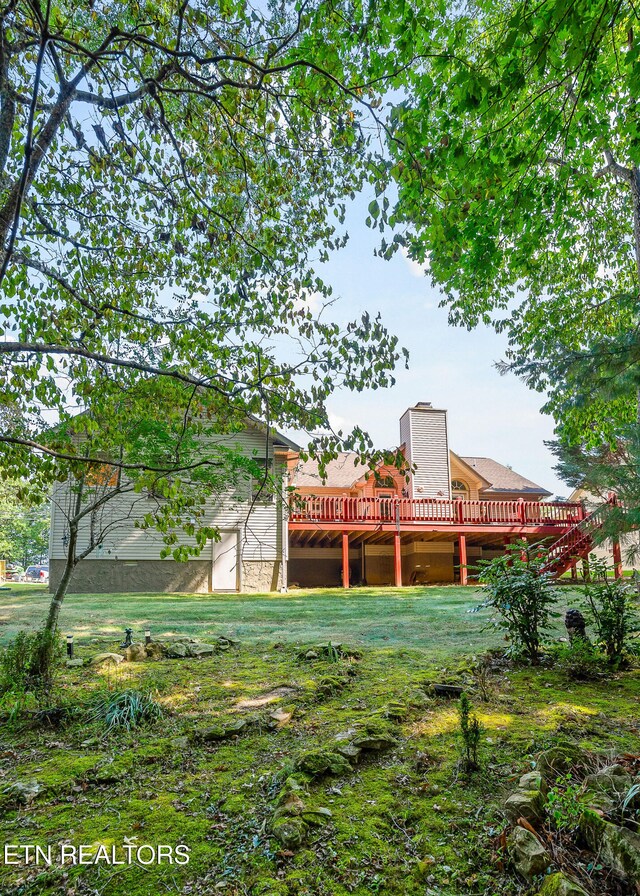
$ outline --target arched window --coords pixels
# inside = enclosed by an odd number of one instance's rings
[[[459,498],[468,499],[469,491],[467,484],[461,480],[455,479],[451,481],[451,490],[453,498]]]

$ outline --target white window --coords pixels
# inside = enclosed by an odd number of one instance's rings
[[[469,495],[469,490],[467,485],[464,481],[457,479],[451,480],[451,490],[453,498],[459,498],[468,499]]]

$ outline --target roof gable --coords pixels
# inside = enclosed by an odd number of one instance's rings
[[[548,497],[552,493],[508,467],[488,457],[474,457],[466,456],[461,458],[465,463],[491,484],[483,493],[520,493],[524,496],[534,494]]]

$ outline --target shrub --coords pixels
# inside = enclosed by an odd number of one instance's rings
[[[90,714],[90,720],[104,723],[108,731],[115,729],[121,729],[130,730],[142,724],[157,721],[163,714],[162,708],[149,694],[132,689],[101,694],[94,699]]]
[[[546,813],[558,831],[567,830],[571,831],[576,829],[584,808],[584,804],[581,800],[581,789],[579,785],[574,783],[570,773],[557,779],[556,785],[548,791],[545,808]]]
[[[478,750],[481,734],[481,727],[476,715],[471,713],[472,707],[467,694],[463,692],[460,698],[458,706],[460,731],[462,743],[463,757],[463,763],[467,771],[478,769],[479,765],[478,758]]]
[[[480,561],[478,565],[481,569],[479,580],[486,588],[488,595],[483,605],[495,610],[492,624],[507,631],[513,653],[524,657],[532,664],[538,664],[544,635],[550,627],[552,617],[560,615],[551,610],[558,600],[558,591],[553,583],[551,573],[543,572],[545,552],[537,546],[528,546],[524,541],[509,546],[507,554],[488,561]]]
[[[587,583],[584,588],[585,600],[585,609],[588,621],[595,629],[599,644],[605,653],[610,664],[617,668],[623,663],[625,654],[631,647],[631,638],[640,632],[640,624],[630,591],[630,586],[621,579],[613,579],[608,575],[609,569],[605,561],[597,559],[593,554],[591,560],[591,567],[594,579],[591,583]]]
[[[555,652],[556,659],[563,672],[572,680],[588,680],[596,678],[602,673],[602,661],[601,656],[595,647],[585,638],[576,638],[573,642],[559,647]]]
[[[0,657],[0,693],[20,691],[38,693],[48,692],[56,666],[63,654],[63,646],[61,638],[55,633],[40,631],[38,632],[19,632],[3,651]]]

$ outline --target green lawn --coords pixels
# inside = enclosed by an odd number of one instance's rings
[[[64,720],[50,724],[27,714],[10,716],[16,696],[0,696],[0,842],[54,845],[64,842],[121,850],[124,843],[190,847],[190,864],[35,866],[0,866],[0,894],[8,896],[147,896],[164,893],[204,896],[527,896],[534,893],[496,853],[496,838],[504,823],[501,806],[520,775],[530,770],[539,751],[564,739],[576,741],[583,750],[610,751],[611,756],[638,752],[640,673],[635,669],[593,681],[575,681],[550,660],[537,668],[517,668],[498,660],[484,678],[477,673],[476,656],[501,641],[486,625],[486,612],[467,612],[478,605],[481,592],[457,587],[430,588],[297,592],[286,595],[71,595],[63,609],[61,631],[75,633],[79,658],[117,647],[125,625],[133,627],[137,641],[148,624],[159,640],[175,635],[209,639],[226,634],[239,640],[233,647],[203,659],[127,661],[111,669],[61,667],[49,703],[67,710]],[[110,733],[90,713],[94,697],[129,688],[149,693],[162,708],[162,719],[129,732]],[[335,750],[345,732],[368,730],[369,724],[393,736],[387,748],[363,754],[334,773],[303,779],[296,765],[309,750]],[[433,695],[433,683],[459,683],[467,690],[482,727],[479,771],[467,777],[461,767],[456,703]],[[302,844],[286,849],[274,838],[272,826],[292,772],[302,781],[301,799],[307,812],[322,809],[323,826],[309,826]],[[0,631],[5,641],[19,629],[39,626],[49,599],[41,587],[17,586],[0,592]],[[354,649],[355,655],[306,657],[307,650],[332,640]],[[32,782],[40,789],[25,806],[5,791],[12,785]],[[597,871],[589,896],[611,896],[614,891]],[[230,737],[208,740],[201,733],[236,725]],[[562,601],[575,603],[575,593],[566,590]]]
[[[482,601],[482,591],[458,586],[398,588],[358,588],[345,592],[341,590],[296,590],[288,594],[240,595],[111,594],[97,595],[69,595],[62,609],[60,626],[63,633],[73,633],[79,645],[92,638],[116,640],[127,626],[138,634],[149,626],[158,639],[177,635],[204,638],[220,635],[255,642],[345,641],[355,645],[406,647],[425,649],[433,658],[451,653],[472,652],[501,643],[495,633],[486,630],[487,613],[471,613]],[[8,591],[0,591],[0,639],[7,641],[21,628],[36,628],[45,616],[49,598],[43,587],[17,584]]]

